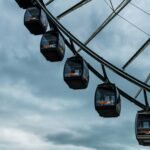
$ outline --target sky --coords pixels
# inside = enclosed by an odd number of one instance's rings
[[[122,108],[120,117],[116,118],[101,118],[94,109],[94,96],[97,85],[103,83],[90,72],[90,79],[88,88],[84,90],[74,90],[70,89],[63,80],[63,70],[64,64],[67,58],[73,55],[66,46],[65,58],[62,62],[52,63],[47,61],[40,53],[40,44],[41,36],[35,36],[30,34],[23,24],[24,10],[20,9],[14,0],[4,0],[0,2],[0,17],[1,21],[0,26],[0,76],[0,99],[1,103],[0,108],[0,149],[7,150],[97,150],[135,150],[148,150],[148,147],[139,146],[136,140],[134,127],[136,114],[139,108],[122,97]],[[124,65],[127,60],[134,54],[149,37],[117,16],[93,41],[89,43],[89,47],[110,62],[120,68]],[[107,18],[111,11],[103,0],[93,0],[92,2],[61,19],[60,22],[73,34],[83,42],[87,39],[94,30]],[[147,47],[143,53],[126,69],[126,72],[143,81],[144,81],[149,73],[150,63],[149,61],[150,55],[149,47]],[[130,4],[119,14],[135,24],[150,35],[150,20],[149,15],[144,14]],[[111,81],[131,95],[134,96],[139,88],[114,74],[111,70],[107,69],[108,75]],[[48,8],[55,17],[65,10],[79,1],[75,0],[69,1],[55,0]],[[150,13],[150,0],[132,0],[132,2]],[[101,72],[100,64],[88,56],[84,52],[80,52],[82,56],[97,69]],[[122,0],[112,0],[115,8]],[[142,93],[138,99],[143,102]]]

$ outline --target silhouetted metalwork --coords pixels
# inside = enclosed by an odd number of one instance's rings
[[[53,1],[54,3],[54,0],[50,0],[45,4],[46,6],[52,3]]]
[[[140,145],[150,146],[150,112],[147,94],[150,90],[150,86],[127,73],[120,69],[115,66],[103,58],[86,46],[89,42],[111,22],[117,15],[144,33],[149,36],[149,34],[145,32],[130,22],[126,19],[119,15],[120,11],[128,5],[132,0],[124,0],[120,3],[116,9],[114,9],[112,1],[110,0],[110,7],[113,11],[112,13],[88,39],[84,44],[81,42],[73,35],[61,24],[57,20],[92,0],[83,0],[78,3],[72,7],[60,14],[57,19],[52,15],[46,7],[49,4],[55,0],[49,0],[45,5],[43,0],[26,0],[22,0],[22,2],[16,0],[20,7],[25,9],[27,8],[24,19],[25,25],[29,30],[32,33],[36,35],[40,34],[44,34],[41,40],[41,52],[48,61],[60,61],[64,58],[65,48],[65,43],[75,56],[68,58],[65,64],[64,69],[64,80],[70,88],[75,89],[83,89],[87,88],[89,81],[89,70],[97,77],[104,82],[104,83],[97,86],[95,94],[95,108],[99,115],[103,117],[119,117],[121,110],[121,100],[120,95],[124,97],[131,102],[144,110],[138,112],[136,118],[135,129],[136,133],[136,137]],[[139,101],[132,97],[123,90],[118,87],[109,81],[105,68],[106,67],[125,79],[143,89],[144,94],[145,104]],[[81,49],[95,60],[102,65],[102,69],[104,76],[99,73],[93,66],[78,53]],[[150,41],[149,42],[149,38],[134,55],[124,66],[123,69],[124,69],[148,46]],[[51,31],[46,32],[48,21]],[[75,46],[79,46],[80,50],[76,52]],[[34,5],[37,7],[28,8]]]
[[[139,90],[134,97],[136,99],[138,97],[142,90],[142,88],[140,89]],[[149,83],[148,82],[150,79],[150,72],[145,81],[145,83]]]
[[[59,15],[58,14],[57,19],[60,19],[65,16],[79,8],[88,3],[93,0],[81,0],[81,1],[70,8]]]
[[[107,18],[107,19],[104,20],[102,24],[100,24],[100,25],[90,36],[84,43],[84,45],[90,44],[88,43],[90,42],[104,29],[117,15],[118,14],[128,5],[131,0],[125,0],[121,2],[118,6]],[[79,52],[83,49],[79,48],[78,52]]]
[[[41,7],[47,15],[51,22],[53,22],[57,28],[59,28],[61,31],[62,32],[78,46],[86,53],[94,59],[105,66],[106,67],[110,69],[114,72],[120,76],[124,78],[132,83],[136,84],[136,85],[145,89],[148,91],[150,91],[150,86],[148,85],[136,78],[123,71],[106,60],[90,49],[86,46],[73,35],[65,28],[63,28],[65,27],[61,25],[63,24],[60,24],[57,20],[49,11],[39,0],[36,0],[40,8]]]
[[[150,37],[139,49],[132,57],[128,60],[122,68],[123,69],[124,69],[136,59],[149,45],[150,43]]]

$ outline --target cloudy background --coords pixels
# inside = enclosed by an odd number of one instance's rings
[[[24,10],[19,9],[14,0],[1,0],[0,3],[0,40],[0,103],[0,149],[3,150],[88,150],[135,150],[147,150],[150,148],[139,146],[136,140],[134,130],[134,123],[136,112],[140,109],[122,97],[122,112],[120,118],[110,119],[100,118],[94,109],[94,95],[96,86],[101,82],[91,73],[89,87],[85,90],[70,90],[63,80],[63,68],[66,58],[72,56],[67,48],[64,62],[54,63],[47,62],[41,54],[39,48],[41,36],[34,36],[30,34],[23,24],[23,20]],[[116,17],[88,46],[112,63],[121,68],[124,64],[149,37],[136,29],[120,18]],[[92,2],[62,19],[60,21],[63,25],[83,42],[87,39],[87,38],[104,20],[111,12],[108,6],[101,0],[93,0]],[[150,56],[149,46],[126,70],[130,74],[144,81],[149,72],[150,64],[149,60]],[[143,29],[146,32],[150,34],[150,17],[129,4],[120,14]],[[127,82],[113,73],[109,70],[107,70],[110,80],[133,96],[139,88]],[[70,1],[56,0],[49,8],[55,16],[79,1],[75,0]],[[131,1],[150,13],[150,0],[133,0]],[[100,65],[82,52],[81,53],[84,57],[88,59],[93,66],[101,71]],[[114,6],[117,6],[122,0],[113,0]],[[138,99],[143,102],[142,95]]]

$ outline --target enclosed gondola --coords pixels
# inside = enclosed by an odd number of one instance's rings
[[[70,88],[75,89],[83,89],[87,88],[89,81],[89,71],[88,67],[86,63],[83,59],[82,57],[78,56],[74,56],[72,57],[67,59],[67,60],[64,67],[64,80],[68,85]]]
[[[41,40],[41,42],[40,46],[41,52],[47,60],[53,62],[60,61],[64,58],[65,50],[65,43],[63,38],[59,32],[57,31],[59,30],[52,30],[47,32],[43,35],[43,36]]]
[[[33,0],[15,0],[19,6],[21,8],[26,9],[30,7],[33,7],[33,2],[34,4]]]
[[[146,111],[142,110],[143,111],[138,111],[137,116],[136,114],[135,129],[136,137],[140,145],[149,146],[150,146],[150,111]]]
[[[98,85],[96,89],[95,96],[95,108],[97,112],[98,112],[100,116],[105,117],[118,117],[120,115],[121,109],[121,102],[120,95],[116,86],[114,85],[116,84],[108,83],[105,83]]]
[[[36,7],[30,7],[32,8],[28,8],[25,13],[24,18],[24,24],[27,28],[32,34],[37,35],[44,34],[46,31],[48,26],[48,22],[46,14],[43,12],[44,11]]]

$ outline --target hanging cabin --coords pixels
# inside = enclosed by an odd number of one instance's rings
[[[17,4],[18,4],[20,8],[26,9],[30,7],[33,7],[33,2],[32,1],[34,0],[15,0]]]
[[[95,108],[97,112],[98,112],[100,116],[105,117],[118,117],[120,115],[121,109],[121,102],[120,95],[116,86],[114,85],[116,84],[108,83],[105,83],[98,85],[96,89],[95,96]]]
[[[136,114],[135,129],[136,137],[140,145],[146,146],[150,146],[150,111],[146,111],[142,110],[143,111],[138,111],[137,116]]]
[[[59,30],[54,30],[56,29],[49,31],[44,34],[41,40],[40,48],[41,52],[45,58],[49,61],[54,62],[63,60],[65,53],[65,43],[63,38],[58,31]]]
[[[89,71],[88,67],[86,63],[83,59],[82,57],[78,56],[74,56],[72,57],[67,59],[67,60],[64,67],[64,80],[70,88],[75,89],[83,89],[87,88],[89,80]]]
[[[32,8],[28,8],[25,13],[24,18],[24,24],[26,27],[30,32],[31,33],[35,35],[37,35],[44,34],[46,31],[48,26],[48,22],[46,14],[43,12],[44,11],[36,7],[30,7]]]

